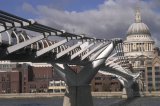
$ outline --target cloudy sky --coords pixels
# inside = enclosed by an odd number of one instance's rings
[[[51,26],[58,29],[64,29],[68,31],[68,32],[80,34],[85,34],[89,36],[100,38],[111,39],[109,38],[118,37],[125,38],[126,36],[126,32],[128,28],[134,21],[135,9],[137,5],[139,4],[141,8],[141,10],[143,22],[147,24],[150,29],[153,38],[160,41],[160,0],[142,0],[138,3],[137,0],[0,0],[0,9],[17,15],[28,19],[32,18],[36,20],[40,23]]]

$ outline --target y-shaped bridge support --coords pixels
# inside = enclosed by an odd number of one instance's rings
[[[132,98],[141,96],[139,91],[137,91],[134,87],[134,85],[137,85],[138,87],[138,83],[134,81],[130,81],[126,82],[124,80],[124,85],[122,86],[124,86],[122,94],[122,98]]]
[[[68,65],[64,64],[63,66],[58,64],[53,64],[53,68],[58,72],[61,77],[63,77],[68,87],[66,92],[65,94],[63,106],[93,106],[92,96],[91,93],[91,89],[90,85],[91,81],[98,71],[103,64],[104,66],[104,64],[106,60],[114,49],[117,44],[118,43],[122,41],[120,40],[117,40],[113,41],[109,44],[98,51],[99,53],[98,55],[96,52],[95,60],[92,61],[87,64],[81,69],[79,73],[75,73]]]
[[[130,67],[126,65],[128,64],[126,64],[125,63],[127,63],[127,61],[124,63],[125,64],[119,62],[117,57],[115,58],[114,56],[114,59],[111,55],[106,62],[105,66],[100,69],[101,70],[100,73],[107,75],[107,74],[116,76],[119,80],[123,86],[124,87],[123,90],[122,98],[131,98],[135,96],[134,94],[135,94],[135,91],[139,89],[138,88],[136,89],[136,87],[133,87],[136,85],[136,81],[137,79],[140,75],[140,73],[132,73],[128,67]],[[136,95],[136,96],[140,96],[138,95]]]
[[[101,74],[114,76],[117,77],[121,84],[123,85],[122,98],[128,98],[126,99],[133,98],[136,96],[140,96],[138,95],[139,94],[135,95],[135,91],[133,87],[133,86],[136,82],[132,79],[128,79],[123,76],[123,74],[117,74],[112,72],[113,70],[108,72],[104,70],[102,71],[103,70],[99,71]],[[130,76],[129,74],[128,76]]]
[[[133,81],[122,80],[118,79],[120,80],[122,85],[123,85],[122,98],[133,98],[134,96],[134,92],[132,88],[133,82]]]

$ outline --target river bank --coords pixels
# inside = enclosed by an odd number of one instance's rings
[[[64,95],[64,93],[11,93],[9,94],[0,94],[0,99],[11,98],[46,98],[59,97],[63,97]],[[98,98],[121,98],[122,96],[122,92],[92,92],[92,96]],[[160,92],[143,92],[143,93],[141,92],[140,94],[143,98],[143,96],[148,97],[160,97]]]
[[[12,93],[8,94],[0,94],[0,98],[44,98],[59,97],[63,97],[64,95],[64,93]],[[94,97],[101,98],[110,98],[115,97],[120,98],[122,94],[122,92],[92,92],[92,96]]]

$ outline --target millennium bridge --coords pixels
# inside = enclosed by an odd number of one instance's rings
[[[62,78],[63,78],[67,85],[67,90],[64,97],[64,101],[63,106],[93,106],[93,102],[92,100],[90,83],[94,76],[99,72],[106,75],[113,75],[117,77],[124,87],[123,90],[123,96],[127,98],[134,97],[134,93],[133,84],[136,82],[140,75],[140,73],[133,73],[127,57],[124,56],[123,47],[123,43],[122,39],[118,38],[108,39],[99,39],[92,37],[87,36],[83,34],[81,35],[73,33],[67,32],[65,30],[61,30],[41,24],[31,19],[26,19],[0,10],[0,51],[1,55],[0,56],[0,60],[9,60],[15,62],[15,61],[22,62],[43,62],[52,64],[54,71],[55,69]],[[76,73],[71,69],[70,65],[77,65],[81,66],[80,72]]]

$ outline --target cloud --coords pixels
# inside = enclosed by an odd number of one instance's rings
[[[30,4],[26,3],[23,3],[22,8],[22,10],[24,10],[28,12],[36,13],[36,11],[34,7]]]
[[[82,11],[81,12],[71,11],[60,10],[46,5],[39,5],[35,7],[31,7],[26,5],[27,9],[23,8],[28,11],[28,7],[32,10],[31,12],[34,11],[34,13],[39,15],[39,18],[35,19],[41,23],[60,29],[64,29],[72,33],[83,34],[87,34],[87,36],[109,39],[114,37],[118,37],[125,38],[126,36],[126,32],[128,28],[134,21],[134,17],[135,13],[134,13],[136,5],[136,0],[106,0],[103,4],[99,5],[97,9]],[[154,12],[153,6],[157,6],[157,4],[156,3],[141,1],[141,7],[143,22],[147,24],[151,30],[151,34],[152,33],[154,37],[160,38],[160,37],[158,37],[160,32],[158,28],[160,28],[160,14],[158,14],[155,10]]]

